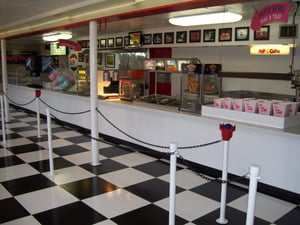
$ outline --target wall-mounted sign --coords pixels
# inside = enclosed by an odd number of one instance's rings
[[[288,14],[291,7],[292,3],[289,3],[285,2],[283,3],[279,3],[271,4],[257,11],[256,12],[253,17],[250,25],[251,29],[255,30],[259,30],[261,26],[262,26],[271,22],[278,21],[282,21],[286,23],[288,22]]]
[[[250,47],[250,55],[289,55],[290,53],[290,47],[287,45],[254,45]]]
[[[79,45],[81,44],[70,40],[59,39],[58,42],[59,40],[58,46],[66,46],[75,50],[76,51],[81,51],[82,49],[81,45]]]

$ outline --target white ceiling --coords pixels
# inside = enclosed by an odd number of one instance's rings
[[[14,26],[39,19],[45,17],[53,15],[67,15],[72,10],[89,6],[93,6],[94,3],[106,4],[111,3],[123,2],[126,0],[50,0],[0,0],[0,29],[7,29]],[[219,11],[228,10],[240,13],[243,15],[243,19],[251,19],[256,9],[259,9],[270,4],[280,2],[288,2],[291,0],[261,0],[245,3],[240,3],[223,6],[217,6],[206,8],[201,8],[190,10],[168,13],[129,19],[110,22],[105,26],[102,23],[101,32],[105,32],[109,33],[136,30],[140,30],[144,28],[148,28],[165,27],[170,26],[167,19],[179,15],[187,15],[201,13],[205,13],[213,11]],[[83,27],[72,28],[72,32],[76,36],[88,35],[88,26],[81,26]],[[34,36],[29,39],[34,40]],[[137,2],[138,0],[129,0]],[[293,13],[293,9],[289,12]],[[228,0],[223,2],[229,2]],[[19,40],[25,40],[23,38]]]

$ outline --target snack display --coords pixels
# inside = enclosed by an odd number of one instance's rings
[[[270,115],[278,117],[284,117],[296,115],[300,106],[300,102],[294,102],[274,100],[257,99],[251,98],[218,98],[214,99],[214,107],[244,112],[261,114],[264,115]]]

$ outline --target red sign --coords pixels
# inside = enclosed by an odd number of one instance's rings
[[[71,48],[75,50],[76,51],[81,51],[82,49],[80,44],[76,42],[69,40],[61,39],[57,40],[59,41],[58,46],[66,46]]]
[[[289,3],[285,2],[283,3],[279,3],[271,4],[257,11],[256,12],[253,17],[250,25],[251,29],[255,30],[259,30],[261,26],[262,26],[271,22],[278,21],[288,22],[288,14],[291,7],[292,3]]]

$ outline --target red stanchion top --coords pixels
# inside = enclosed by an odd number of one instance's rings
[[[226,124],[220,124],[220,129],[222,133],[222,140],[225,141],[229,141],[231,138],[236,127],[233,125],[228,123]]]
[[[35,90],[35,97],[38,98],[41,96],[41,90]]]

